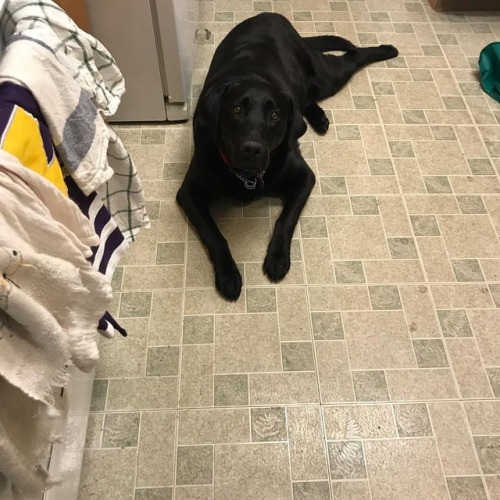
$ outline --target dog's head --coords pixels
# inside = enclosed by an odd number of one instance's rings
[[[195,122],[195,141],[197,136],[211,137],[216,143],[223,158],[232,170],[244,177],[251,178],[265,172],[269,164],[272,152],[284,143],[291,148],[305,132],[307,127],[297,106],[291,97],[275,87],[263,82],[245,80],[237,83],[225,84],[208,90],[199,106]]]

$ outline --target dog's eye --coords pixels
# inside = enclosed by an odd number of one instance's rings
[[[239,105],[237,105],[233,107],[233,110],[232,108],[234,114],[240,114],[242,110],[242,107]]]
[[[276,111],[272,111],[270,116],[273,121],[276,121],[280,119],[280,114]]]

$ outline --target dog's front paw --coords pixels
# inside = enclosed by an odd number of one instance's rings
[[[290,268],[290,258],[289,253],[283,252],[269,251],[264,261],[263,268],[264,273],[273,281],[276,282],[281,280],[285,277],[288,272]]]
[[[326,134],[329,128],[330,122],[326,115],[325,115],[313,125],[314,130],[319,134]]]
[[[305,116],[315,131],[319,134],[325,134],[328,130],[330,122],[324,111],[316,102],[312,102],[308,107],[305,112]]]
[[[215,280],[216,288],[223,297],[231,301],[236,301],[240,295],[242,287],[242,277],[234,261],[227,269],[216,270]]]
[[[385,53],[386,58],[389,59],[397,57],[399,54],[398,49],[392,45],[380,45],[379,48],[383,50]]]

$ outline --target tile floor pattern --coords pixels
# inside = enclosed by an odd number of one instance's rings
[[[264,9],[286,14],[302,34],[338,33],[362,45],[392,43],[400,49],[400,58],[362,70],[340,94],[324,103],[333,124],[325,138],[308,131],[301,141],[303,154],[317,174],[317,184],[293,240],[291,271],[282,284],[272,284],[262,275],[261,266],[279,203],[263,200],[244,207],[223,203],[214,210],[244,275],[245,289],[238,303],[225,303],[214,292],[212,271],[206,255],[173,201],[190,157],[191,124],[160,126],[124,126],[119,129],[138,165],[145,187],[153,229],[143,232],[114,277],[114,310],[130,333],[129,339],[101,340],[101,360],[97,371],[79,499],[159,500],[377,500],[500,499],[500,106],[482,93],[477,80],[477,58],[481,47],[500,38],[500,15],[448,15],[432,12],[426,1],[396,0],[201,0],[202,25],[212,32],[210,40],[199,40],[193,95],[196,100],[215,46],[235,23]]]

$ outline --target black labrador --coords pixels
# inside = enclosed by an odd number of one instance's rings
[[[214,267],[216,287],[223,297],[235,301],[241,293],[242,278],[225,239],[218,228],[210,212],[210,205],[219,198],[230,197],[246,202],[261,196],[275,196],[283,198],[283,209],[276,223],[263,266],[264,273],[273,281],[280,281],[290,269],[290,249],[292,236],[302,210],[315,183],[315,176],[300,154],[298,140],[307,130],[304,116],[317,133],[325,134],[329,126],[329,120],[317,102],[333,95],[341,89],[358,69],[371,63],[397,57],[398,49],[389,45],[359,48],[347,40],[336,36],[301,37],[284,15],[263,13],[238,24],[221,42],[214,54],[193,118],[194,136],[194,155],[185,178],[177,194],[177,199],[208,251]],[[323,54],[329,51],[346,52],[340,56]]]

